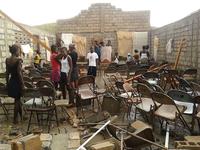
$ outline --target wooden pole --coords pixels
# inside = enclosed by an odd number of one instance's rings
[[[165,64],[159,67],[157,67],[153,69],[146,71],[149,72],[156,71],[169,65],[170,64]],[[133,76],[132,78],[125,80],[125,82],[129,82],[142,76],[142,74],[138,74],[140,75]]]
[[[49,51],[51,51],[51,49],[43,42],[32,35],[32,33],[27,30],[18,23],[11,18],[1,10],[0,9],[0,14],[1,14],[15,25],[19,28],[25,33],[35,42],[39,44],[43,47]]]
[[[182,51],[183,45],[185,41],[185,39],[182,39],[179,46],[178,50],[178,54],[177,54],[175,63],[174,68],[176,70],[179,62],[180,56]]]

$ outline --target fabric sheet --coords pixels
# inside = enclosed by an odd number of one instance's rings
[[[133,45],[133,36],[132,32],[130,32],[118,31],[117,34],[118,50],[118,52],[119,56],[123,56],[126,57],[128,53],[131,53],[132,55]]]
[[[73,43],[72,42],[73,34],[63,34],[62,33],[61,38],[64,43],[64,46],[68,48],[69,44]]]
[[[105,46],[101,48],[101,62],[111,62],[111,61],[112,47],[110,46]]]

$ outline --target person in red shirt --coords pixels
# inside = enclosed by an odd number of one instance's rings
[[[59,83],[60,79],[60,68],[59,55],[57,51],[57,49],[56,45],[52,45],[51,48],[51,54],[50,58],[52,70],[51,76],[51,80],[53,83],[57,91]]]

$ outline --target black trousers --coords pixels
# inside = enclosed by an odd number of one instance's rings
[[[87,75],[91,75],[95,77],[96,77],[96,67],[94,66],[89,66]]]
[[[60,88],[62,92],[63,98],[64,99],[66,99],[66,89],[70,88],[66,85],[68,84],[67,74],[63,72],[61,72],[60,81]]]
[[[74,89],[70,88],[68,83],[69,83],[67,74],[63,72],[61,72],[60,81],[60,88],[62,92],[63,98],[64,99],[66,99],[66,90],[68,90],[69,100],[70,105],[72,103],[74,103],[74,91],[75,93]]]

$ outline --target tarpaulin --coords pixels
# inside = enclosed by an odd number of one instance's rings
[[[132,53],[133,45],[133,36],[132,32],[130,32],[118,31],[117,34],[118,50],[118,52],[119,56],[123,56],[126,57],[128,53]]]

